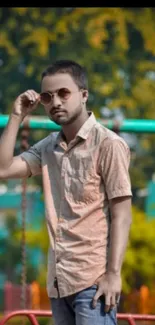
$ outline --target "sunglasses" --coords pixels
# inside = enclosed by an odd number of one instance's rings
[[[72,92],[69,89],[65,88],[61,88],[56,91],[52,93],[48,92],[42,92],[40,95],[40,101],[42,105],[47,105],[51,103],[53,100],[55,92],[59,97],[61,101],[65,101],[68,100],[72,93],[76,93],[76,92],[80,91],[80,90]]]

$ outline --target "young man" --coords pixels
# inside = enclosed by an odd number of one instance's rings
[[[88,87],[85,69],[75,62],[66,60],[55,62],[42,73],[41,94],[33,90],[27,90],[16,98],[9,121],[0,139],[0,178],[3,179],[28,177],[42,173],[45,200],[47,225],[50,241],[48,257],[48,270],[47,289],[51,302],[55,325],[99,325],[107,324],[112,325],[116,324],[116,306],[118,302],[121,290],[121,269],[127,243],[131,221],[131,188],[128,170],[130,159],[130,151],[123,139],[97,122],[92,112],[87,111],[86,104],[88,97]],[[18,156],[13,156],[16,139],[19,127],[25,116],[37,108],[39,103],[43,104],[48,117],[63,127],[59,133],[53,133],[33,146],[27,151]]]

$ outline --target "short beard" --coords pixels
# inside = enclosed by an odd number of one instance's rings
[[[65,125],[69,125],[73,123],[74,123],[75,120],[81,115],[83,108],[82,109],[81,105],[77,107],[78,108],[76,109],[81,108],[81,110],[78,110],[74,116],[72,116],[69,120],[59,121],[61,122],[57,121],[51,120],[53,121],[57,124],[62,126]]]

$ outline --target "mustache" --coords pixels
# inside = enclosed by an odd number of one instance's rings
[[[51,113],[49,114],[53,114],[61,111],[63,112],[66,111],[62,108],[56,107],[52,107],[49,112]]]

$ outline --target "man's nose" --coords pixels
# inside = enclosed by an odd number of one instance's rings
[[[59,96],[56,94],[53,95],[53,101],[52,99],[53,105],[54,107],[58,107],[62,105],[62,103]]]

